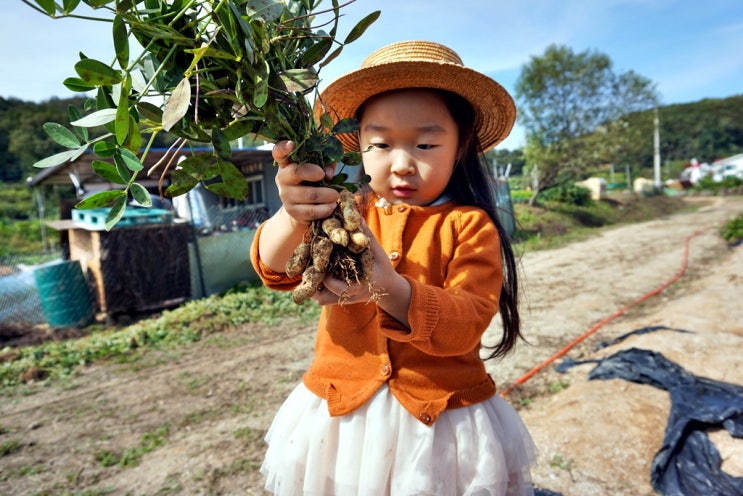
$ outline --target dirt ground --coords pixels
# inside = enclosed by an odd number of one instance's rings
[[[314,328],[287,323],[282,327],[243,325],[182,349],[147,353],[144,358],[130,363],[111,363],[88,367],[81,374],[50,387],[31,384],[0,400],[0,495],[107,494],[262,495],[262,479],[258,472],[264,448],[262,438],[276,409],[301,376],[312,356]],[[724,221],[743,212],[743,197],[687,198],[697,209],[653,221],[603,230],[593,238],[553,250],[528,253],[522,259],[524,333],[529,340],[502,362],[488,365],[502,390],[606,318],[622,311],[566,353],[575,360],[597,359],[633,347],[657,351],[695,375],[743,385],[743,247],[729,247],[717,234]],[[587,381],[592,365],[580,365],[561,374],[549,365],[505,396],[518,409],[539,447],[539,463],[533,474],[538,487],[567,495],[651,495],[650,465],[662,439],[671,402],[666,391],[621,380]],[[724,459],[723,471],[743,477],[743,440],[732,439],[725,431],[709,433]],[[695,332],[660,331],[633,337],[595,352],[596,344],[648,326],[663,326]],[[679,279],[661,293],[635,306],[631,304],[681,273],[686,240],[689,248],[688,266]]]

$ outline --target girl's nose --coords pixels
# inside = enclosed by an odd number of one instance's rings
[[[415,173],[415,166],[414,161],[410,154],[403,150],[396,150],[392,155],[391,172],[400,175],[410,175]]]

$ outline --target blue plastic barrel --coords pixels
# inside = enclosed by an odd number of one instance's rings
[[[43,312],[49,325],[54,329],[69,327],[84,327],[91,322],[94,314],[90,292],[79,261],[74,260],[58,261],[36,268],[34,274]]]

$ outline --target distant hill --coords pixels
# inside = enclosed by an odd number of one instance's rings
[[[702,162],[709,162],[743,152],[743,94],[722,99],[704,99],[694,103],[666,105],[658,109],[661,158],[665,162],[689,162],[693,157]],[[648,138],[634,159],[634,164],[643,167],[652,167],[653,155],[653,144],[652,111],[647,111],[630,117],[628,121],[642,127],[642,134]]]
[[[681,161],[686,162],[695,157],[701,162],[711,162],[718,158],[743,153],[743,94],[722,99],[705,99],[697,102],[664,106],[659,109],[661,152],[663,161]],[[62,149],[47,137],[42,127],[45,122],[68,123],[67,109],[71,104],[81,109],[85,99],[53,99],[38,103],[0,97],[0,182],[17,182],[39,172],[33,168],[33,163]],[[653,153],[652,117],[645,112],[629,117],[629,121],[642,128],[642,135],[647,137],[635,156],[630,158],[634,166],[639,168],[652,167]],[[503,164],[517,159],[507,151],[501,151],[502,157],[497,162]]]

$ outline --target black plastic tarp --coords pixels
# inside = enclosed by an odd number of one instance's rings
[[[602,359],[589,375],[589,379],[620,379],[653,386],[668,391],[671,399],[671,408],[662,445],[653,460],[650,477],[654,490],[665,496],[743,496],[743,477],[735,477],[721,470],[722,460],[719,452],[706,434],[706,430],[712,428],[723,428],[734,438],[743,438],[743,387],[695,376],[657,352],[643,349],[631,348]]]

